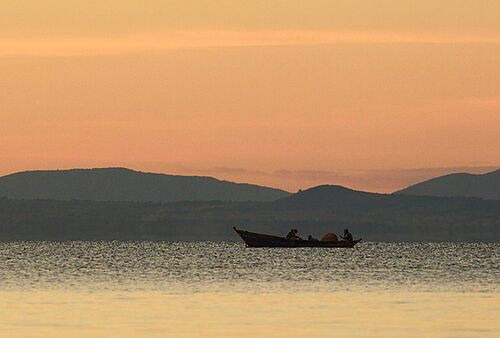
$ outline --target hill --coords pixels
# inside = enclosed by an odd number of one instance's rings
[[[124,168],[98,168],[96,169],[81,169],[46,171],[26,171],[0,177],[0,196],[17,199],[89,200],[100,201],[159,201],[163,202],[205,200],[246,201],[250,200],[261,201],[271,201],[289,195],[287,191],[248,184],[241,184],[219,180],[209,177],[169,175],[139,172]]]
[[[399,194],[425,196],[461,197],[476,197],[486,199],[500,199],[500,170],[485,174],[475,174],[459,173],[447,175],[431,179],[411,186],[396,192],[393,194]]]
[[[381,200],[390,198],[390,195],[373,193],[353,190],[342,186],[334,185],[322,185],[320,186],[314,187],[280,199],[275,202],[275,204],[288,207],[302,209],[334,208],[343,207],[367,207],[372,206],[376,203]]]
[[[366,241],[500,241],[500,200],[485,200],[477,198],[453,198],[366,193],[335,186],[319,186],[275,201],[267,202],[256,202],[192,201],[169,203],[152,203],[34,200],[17,200],[0,198],[0,240],[163,240],[174,241],[178,240],[195,241],[207,240],[218,241],[224,240],[241,241],[232,230],[232,226],[256,232],[285,235],[290,228],[298,228],[300,236],[305,237],[309,234],[319,237],[328,232],[341,233],[344,228],[349,228],[355,237],[361,237]]]

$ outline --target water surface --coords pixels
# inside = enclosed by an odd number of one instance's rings
[[[353,249],[337,248],[257,249],[245,248],[241,243],[185,242],[118,242],[16,242],[0,243],[0,332],[10,335],[106,335],[110,336],[193,335],[277,335],[359,335],[364,336],[383,335],[500,335],[500,325],[495,318],[500,318],[500,245],[495,243],[361,243]]]

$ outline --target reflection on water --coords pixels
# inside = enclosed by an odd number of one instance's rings
[[[354,249],[301,248],[297,249],[248,249],[237,243],[93,242],[0,242],[0,336],[116,336],[331,336],[500,336],[500,245],[479,243],[362,243]]]
[[[23,242],[0,243],[0,289],[49,289],[127,290],[131,291],[152,290],[175,293],[231,291],[272,292],[288,289],[292,292],[303,291],[331,292],[351,290],[364,291],[388,291],[399,289],[406,291],[443,291],[498,292],[500,287],[500,244],[493,243],[362,243],[353,249],[338,248],[250,249],[238,243],[218,243],[208,242],[186,243],[146,242]]]

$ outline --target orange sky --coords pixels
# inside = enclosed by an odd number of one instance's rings
[[[0,2],[0,175],[30,169],[114,166],[125,166],[140,170],[182,174],[210,175],[223,179],[262,184],[294,190],[324,183],[341,184],[360,189],[387,192],[435,175],[461,169],[473,172],[484,172],[500,166],[500,1],[345,1],[123,1],[24,1]]]

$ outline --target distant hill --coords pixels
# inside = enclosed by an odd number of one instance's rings
[[[500,170],[485,174],[475,174],[459,173],[447,175],[431,179],[411,186],[396,192],[393,194],[399,194],[425,196],[461,197],[476,197],[486,199],[500,199]]]
[[[486,200],[478,198],[455,198],[366,193],[337,186],[319,186],[270,202],[189,201],[172,203],[92,201],[21,200],[0,198],[0,240],[159,240],[175,241],[179,240],[196,241],[209,240],[216,241],[227,240],[240,241],[232,229],[233,225],[246,230],[270,234],[285,235],[290,228],[298,228],[300,237],[306,237],[310,234],[317,238],[328,232],[341,234],[344,228],[349,228],[356,238],[361,237],[367,241],[500,241],[500,200]]]
[[[26,171],[0,177],[0,196],[17,199],[91,200],[100,201],[147,201],[158,202],[219,200],[224,201],[272,201],[290,195],[287,191],[248,184],[241,184],[219,180],[209,177],[169,175],[139,172],[124,168],[98,168],[96,169],[81,169],[46,171]]]
[[[389,198],[390,195],[365,192],[353,190],[342,186],[334,185],[320,185],[288,196],[275,201],[275,204],[303,209],[332,207],[341,205],[345,206],[350,205],[372,204],[376,200],[385,199]]]
[[[452,198],[369,193],[352,190],[337,186],[319,186],[275,201],[263,202],[192,201],[165,203],[141,202],[86,201],[22,200],[0,198],[0,240],[157,240],[218,241],[227,240],[240,241],[232,229],[233,225],[246,230],[270,234],[285,235],[290,228],[297,228],[301,237],[306,237],[310,234],[317,238],[328,232],[341,234],[344,228],[348,228],[356,238],[361,237],[367,241],[500,241],[500,200],[487,200],[476,198]]]
[[[330,212],[340,216],[342,215],[361,218],[365,215],[373,215],[374,219],[382,216],[386,216],[395,218],[400,215],[406,215],[409,213],[414,213],[416,209],[423,208],[422,217],[430,210],[439,210],[457,212],[461,210],[472,210],[477,207],[494,205],[499,206],[500,201],[484,201],[478,198],[454,198],[442,197],[387,194],[371,193],[349,189],[341,186],[329,185],[321,185],[277,200],[271,203],[279,208],[291,210],[297,210],[301,212],[311,211],[318,212]]]

